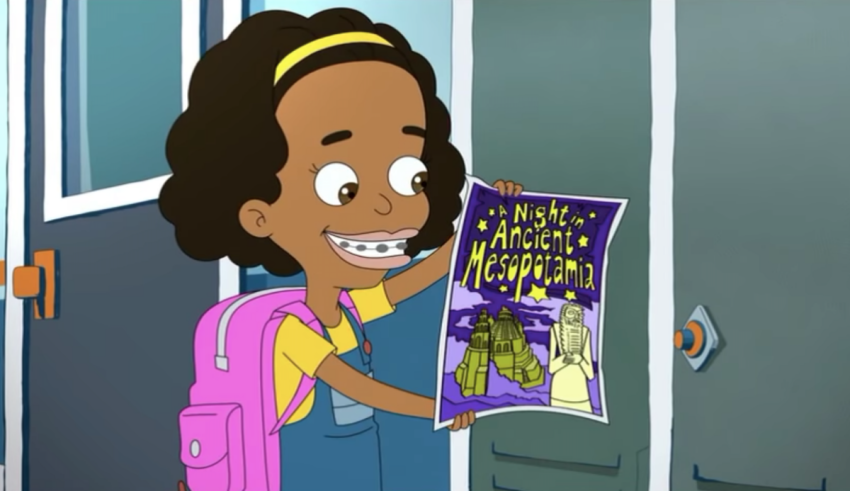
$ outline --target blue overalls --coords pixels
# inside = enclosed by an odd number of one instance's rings
[[[339,393],[319,379],[314,387],[314,401],[312,409],[305,418],[281,429],[281,491],[382,491],[378,426],[374,418],[374,409],[361,404]],[[341,305],[341,310],[350,323],[357,337],[357,348],[341,355],[342,360],[360,372],[372,376],[370,346],[363,333],[350,312]],[[325,338],[330,341],[327,330],[323,329]]]

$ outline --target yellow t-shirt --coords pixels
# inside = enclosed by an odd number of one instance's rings
[[[355,330],[356,326],[352,326],[345,315],[341,315],[341,323],[335,327],[326,327],[331,343],[293,315],[286,315],[277,332],[274,345],[274,358],[273,363],[276,405],[278,417],[282,415],[294,395],[303,374],[314,377],[318,368],[328,355],[332,353],[340,355],[356,349],[358,345]],[[387,296],[383,282],[372,288],[349,291],[351,298],[363,324],[375,320],[395,311]],[[287,424],[295,423],[307,416],[312,408],[314,400],[314,391],[311,391],[304,401],[290,418]]]

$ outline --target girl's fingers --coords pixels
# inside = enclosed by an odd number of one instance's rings
[[[515,196],[519,196],[523,190],[524,189],[522,185],[516,183],[514,184],[513,195]]]
[[[505,184],[505,191],[503,194],[510,196],[514,196],[514,191],[515,183],[511,181],[506,181]]]
[[[506,190],[505,183],[503,180],[497,180],[493,185],[493,187],[497,189],[499,191],[500,195],[504,195]]]
[[[476,417],[476,416],[474,411],[469,411],[469,424],[470,426],[475,423]]]
[[[460,417],[460,428],[463,429],[467,427],[469,423],[468,420],[468,413],[464,412],[466,413],[461,414]]]
[[[187,489],[183,481],[178,481],[178,491],[187,491]]]

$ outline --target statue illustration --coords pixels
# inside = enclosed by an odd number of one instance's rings
[[[549,363],[548,370],[552,375],[550,393],[550,406],[566,408],[592,413],[588,384],[595,376],[592,364],[590,329],[584,325],[584,308],[577,303],[568,303],[562,306],[559,320],[550,329]]]
[[[455,370],[455,381],[460,385],[463,396],[468,397],[472,395],[485,395],[487,391],[487,381],[491,360],[500,374],[519,383],[523,389],[542,385],[545,380],[545,375],[539,361],[527,341],[522,324],[509,308],[502,306],[495,321],[485,308],[481,310],[475,323],[469,344],[465,351],[463,360]]]

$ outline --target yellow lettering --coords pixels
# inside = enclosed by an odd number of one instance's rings
[[[538,247],[544,251],[548,251],[550,247],[550,243],[549,241],[551,233],[550,229],[544,229],[540,234],[538,240]]]
[[[546,216],[546,210],[545,206],[540,206],[535,208],[534,213],[535,216],[534,225],[535,228],[540,229],[545,227],[547,223]]]
[[[535,255],[533,268],[535,269],[533,274],[535,278],[539,280],[543,277],[544,273],[544,256],[537,254],[539,255]],[[544,282],[547,287],[550,283],[547,278],[544,278]]]
[[[497,225],[497,229],[490,243],[490,249],[501,249],[503,250],[508,248],[507,241],[507,224],[505,219],[501,219]]]
[[[560,213],[560,215],[558,221],[559,226],[562,227],[566,226],[567,224],[566,216],[569,212],[569,205],[565,205],[561,208]]]
[[[507,272],[508,266],[507,262],[509,261],[510,257],[506,252],[500,258],[499,264],[500,266],[500,271],[497,275],[497,277],[500,281],[504,280]]]
[[[519,302],[522,295],[522,286],[525,279],[531,271],[532,265],[532,253],[523,253],[521,257],[519,276],[516,281],[515,288],[514,301]]]
[[[579,275],[578,262],[574,259],[566,259],[566,285],[572,284],[578,287],[582,285]]]
[[[494,281],[496,275],[491,272],[492,266],[497,263],[498,259],[498,255],[494,253],[488,256],[486,263],[484,267],[484,275],[485,281],[490,282]]]
[[[558,284],[564,284],[564,259],[559,256],[554,256],[555,265],[553,275],[554,281]]]
[[[564,242],[563,233],[561,229],[557,229],[552,231],[552,239],[553,245],[552,250],[557,254],[563,254],[564,248],[563,246]]]
[[[528,220],[528,202],[524,203],[516,203],[514,209],[513,223],[518,224],[523,223]]]
[[[519,263],[519,256],[516,255],[512,255],[509,260],[507,276],[508,281],[513,282],[517,278]]]
[[[511,249],[519,248],[522,240],[522,227],[518,225],[514,225],[516,226],[511,227],[509,244]]]
[[[534,246],[533,241],[529,238],[533,233],[533,231],[530,227],[524,230],[522,241],[522,248],[525,250],[530,250]]]
[[[593,278],[594,270],[593,264],[589,262],[584,264],[586,272],[584,283],[584,288],[590,290],[596,290]]]
[[[473,241],[472,250],[467,263],[464,275],[461,281],[461,286],[466,287],[467,286],[470,274],[474,270],[474,288],[479,289],[480,287],[482,271],[482,265],[487,247],[486,241]]]

